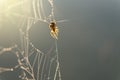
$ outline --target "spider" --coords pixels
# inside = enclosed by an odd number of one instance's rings
[[[49,27],[51,31],[50,30],[50,34],[54,39],[58,39],[58,34],[59,30],[57,26],[56,27],[56,23],[57,22],[54,21],[50,22]]]

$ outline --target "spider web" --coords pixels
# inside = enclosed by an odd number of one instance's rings
[[[20,80],[61,80],[61,77],[59,60],[57,44],[57,40],[55,38],[54,40],[55,44],[55,48],[51,48],[47,53],[41,52],[43,51],[39,49],[35,47],[35,46],[31,41],[29,37],[30,36],[29,33],[30,29],[34,26],[34,24],[40,21],[46,23],[46,24],[50,24],[51,21],[55,21],[54,12],[54,0],[19,0],[14,0],[17,2],[14,4],[12,4],[8,6],[8,5],[6,2],[7,6],[4,7],[6,7],[2,13],[0,13],[0,16],[5,15],[10,15],[15,17],[18,19],[17,24],[19,30],[20,36],[20,45],[16,44],[10,47],[4,48],[5,47],[0,47],[0,56],[2,56],[8,54],[12,54],[16,57],[17,61],[15,65],[11,67],[5,67],[1,65],[0,68],[0,74],[2,74],[8,72],[12,72],[18,70],[19,75],[18,76]],[[49,7],[47,11],[46,9],[46,3]],[[20,9],[20,12],[15,10],[16,8]],[[28,9],[23,9],[26,7]]]

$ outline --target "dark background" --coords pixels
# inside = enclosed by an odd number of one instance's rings
[[[61,19],[69,20],[66,22],[58,23],[58,26],[60,30],[58,44],[59,53],[60,61],[62,76],[62,80],[120,80],[120,28],[120,1],[118,0],[61,0],[55,0],[55,9],[56,19],[60,20]],[[31,28],[30,33],[30,37],[31,41],[35,44],[36,47],[45,52],[46,52],[54,45],[54,41],[49,34],[49,30],[48,27],[42,27],[45,26],[49,26],[41,22],[38,22]],[[14,42],[19,42],[19,35],[18,30],[15,25],[14,27],[12,24],[11,28],[6,28],[5,27],[1,29],[0,34],[1,38],[0,39],[0,45],[3,46],[8,46],[14,44]],[[10,27],[9,22],[8,20],[7,23],[3,25],[5,26],[9,26]],[[9,79],[5,79],[1,76],[0,76],[2,80],[11,80]],[[15,75],[12,79],[14,80]],[[41,25],[43,26],[38,26]]]

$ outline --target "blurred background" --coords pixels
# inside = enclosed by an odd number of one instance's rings
[[[62,80],[120,80],[120,1],[118,0],[65,0],[63,1],[59,0],[55,0],[55,17],[58,21],[64,19],[68,21],[66,22],[58,22],[57,24],[60,30],[58,44],[59,56],[62,75]],[[47,24],[40,22],[38,22],[31,28],[30,33],[30,40],[34,43],[36,47],[45,52],[49,51],[54,44],[54,40],[51,37],[49,33],[49,29]],[[10,20],[5,20],[5,25],[4,23],[0,29],[0,46],[4,46],[5,47],[10,46],[15,43],[19,43],[19,32],[15,24],[10,24]],[[16,75],[15,77],[14,73],[6,76],[4,76],[4,74],[0,75],[0,80],[15,80]],[[6,56],[6,59],[2,59],[1,64],[5,64],[4,63],[8,64],[8,62],[2,60],[11,60],[11,63],[14,64],[12,56]]]

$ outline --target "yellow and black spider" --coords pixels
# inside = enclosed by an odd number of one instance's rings
[[[49,27],[51,31],[50,32],[51,36],[55,39],[58,39],[58,34],[59,30],[57,26],[56,27],[56,22],[52,21],[49,25]]]

